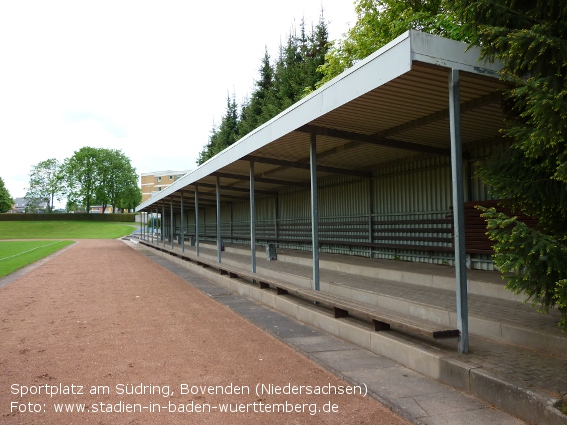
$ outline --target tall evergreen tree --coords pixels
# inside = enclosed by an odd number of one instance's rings
[[[321,13],[320,22],[308,33],[302,20],[299,34],[292,28],[285,44],[280,46],[278,58],[273,66],[267,48],[259,66],[259,77],[256,81],[250,98],[242,104],[238,118],[238,107],[235,101],[235,94],[227,99],[227,108],[219,126],[213,126],[209,139],[199,155],[197,163],[201,164],[275,116],[299,100],[307,93],[315,88],[315,83],[319,80],[320,76],[318,69],[323,62],[328,48],[328,34],[327,25]]]
[[[267,105],[273,97],[274,71],[270,62],[270,57],[266,47],[265,53],[262,59],[259,69],[260,77],[255,83],[254,91],[252,93],[251,98],[242,105],[239,123],[239,134],[244,136],[268,120],[264,111]]]
[[[494,262],[503,272],[514,272],[507,286],[517,293],[524,292],[534,305],[539,305],[541,311],[546,312],[550,307],[557,306],[562,313],[562,325],[567,328],[567,59],[567,2],[556,0],[454,0],[466,28],[472,35],[472,41],[479,46],[485,59],[498,59],[504,63],[503,77],[515,83],[504,104],[509,118],[508,125],[502,132],[511,142],[511,148],[497,150],[491,158],[481,164],[480,177],[493,187],[493,194],[505,203],[538,219],[538,229],[530,229],[513,218],[488,210],[484,214],[488,221],[489,236],[496,242]]]
[[[238,125],[238,106],[235,100],[235,93],[231,96],[233,97],[227,96],[227,102],[225,114],[222,119],[219,129],[219,151],[220,151],[236,142],[239,138]]]
[[[199,156],[197,161],[198,165],[203,163],[237,141],[239,137],[238,106],[235,100],[235,96],[233,93],[232,98],[227,95],[227,103],[225,113],[222,118],[220,126],[216,127],[213,122],[213,128],[207,144],[205,146]]]

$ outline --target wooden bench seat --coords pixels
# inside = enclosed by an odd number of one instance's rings
[[[374,326],[374,331],[383,331],[394,329],[436,339],[459,337],[459,330],[432,322],[405,315],[392,310],[365,303],[349,300],[330,294],[303,287],[275,278],[268,277],[253,273],[249,271],[214,261],[191,257],[182,253],[172,251],[141,241],[141,243],[187,261],[193,262],[201,266],[218,270],[221,275],[225,275],[231,278],[239,278],[258,285],[260,289],[275,288],[277,296],[289,294],[310,301],[314,301],[332,308],[335,318],[345,317],[350,314],[371,319]]]
[[[273,279],[258,279],[260,283],[264,283],[264,288],[269,282],[273,285],[279,295],[291,294],[307,300],[315,301],[332,308],[335,318],[347,317],[349,313],[365,317],[371,319],[373,323],[375,331],[383,331],[393,329],[409,332],[431,338],[438,339],[459,337],[459,331],[458,330],[428,321],[408,316],[386,308],[374,306],[370,304],[349,300],[327,293],[297,286],[293,284]]]

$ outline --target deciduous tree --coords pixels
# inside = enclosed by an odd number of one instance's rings
[[[66,159],[62,165],[62,169],[66,186],[66,194],[69,201],[82,205],[89,211],[95,200],[97,187],[99,179],[97,164],[97,159],[99,152],[98,148],[84,147],[75,152],[71,157]]]
[[[462,31],[460,23],[451,0],[356,0],[355,5],[355,10],[357,14],[357,23],[345,34],[343,39],[334,42],[326,57],[326,61],[320,69],[324,76],[318,84],[319,86],[329,81],[360,60],[365,58],[403,33],[408,30],[413,29],[458,40],[466,40],[468,35]]]
[[[120,150],[86,147],[74,152],[72,157],[65,160],[62,168],[66,183],[68,201],[84,205],[88,212],[94,203],[102,205],[104,212],[107,206],[111,205],[114,212],[121,203],[130,203],[137,200],[142,200],[137,198],[138,178],[135,168],[132,167],[130,159]]]
[[[32,167],[29,174],[30,178],[29,187],[25,196],[29,206],[38,206],[43,202],[47,203],[47,210],[52,213],[55,198],[60,199],[63,192],[63,176],[61,172],[59,160],[52,158],[41,162]]]
[[[8,190],[5,186],[4,180],[0,177],[0,213],[4,213],[10,210],[13,206],[14,202]]]

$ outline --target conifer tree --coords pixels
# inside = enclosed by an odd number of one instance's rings
[[[493,194],[504,203],[538,219],[538,229],[530,229],[512,217],[508,217],[493,210],[485,210],[489,235],[495,242],[495,264],[504,272],[512,272],[508,287],[517,293],[525,293],[534,305],[538,305],[543,312],[556,305],[562,313],[561,325],[567,327],[567,60],[567,3],[557,0],[455,0],[466,29],[472,34],[472,41],[481,47],[484,58],[504,62],[503,77],[515,83],[504,104],[509,117],[508,126],[502,131],[511,144],[510,148],[496,150],[492,156],[481,164],[480,177],[493,187]]]
[[[255,83],[255,87],[250,99],[242,105],[238,134],[243,135],[247,134],[262,124],[270,118],[265,119],[266,115],[264,111],[268,102],[270,102],[273,95],[273,85],[274,71],[270,62],[270,57],[266,47],[265,53],[259,68],[260,77]]]
[[[320,76],[318,69],[323,62],[328,48],[328,34],[327,25],[321,13],[320,22],[308,33],[302,19],[299,36],[293,27],[284,45],[280,45],[279,54],[273,66],[266,47],[259,69],[259,78],[255,82],[253,91],[249,99],[244,101],[240,109],[240,118],[234,94],[227,99],[227,105],[225,113],[218,127],[214,126],[207,142],[197,159],[197,163],[201,164],[275,116],[299,100],[307,93],[315,88],[315,83],[319,80]]]

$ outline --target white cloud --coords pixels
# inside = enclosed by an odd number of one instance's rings
[[[0,138],[3,150],[0,160],[0,173],[13,197],[24,196],[29,169],[40,161],[54,157],[62,160],[84,146],[118,148],[131,158],[139,173],[156,170],[194,168],[198,153],[207,140],[214,119],[219,122],[225,108],[227,92],[235,92],[238,102],[250,93],[265,47],[275,56],[280,40],[284,40],[294,20],[298,24],[303,15],[308,25],[317,22],[321,7],[321,0],[289,0],[285,2],[267,2],[259,0],[203,2],[175,1],[94,1],[24,0],[0,2]],[[355,19],[354,6],[349,2],[324,2],[326,20],[330,20],[331,39],[339,37]]]

